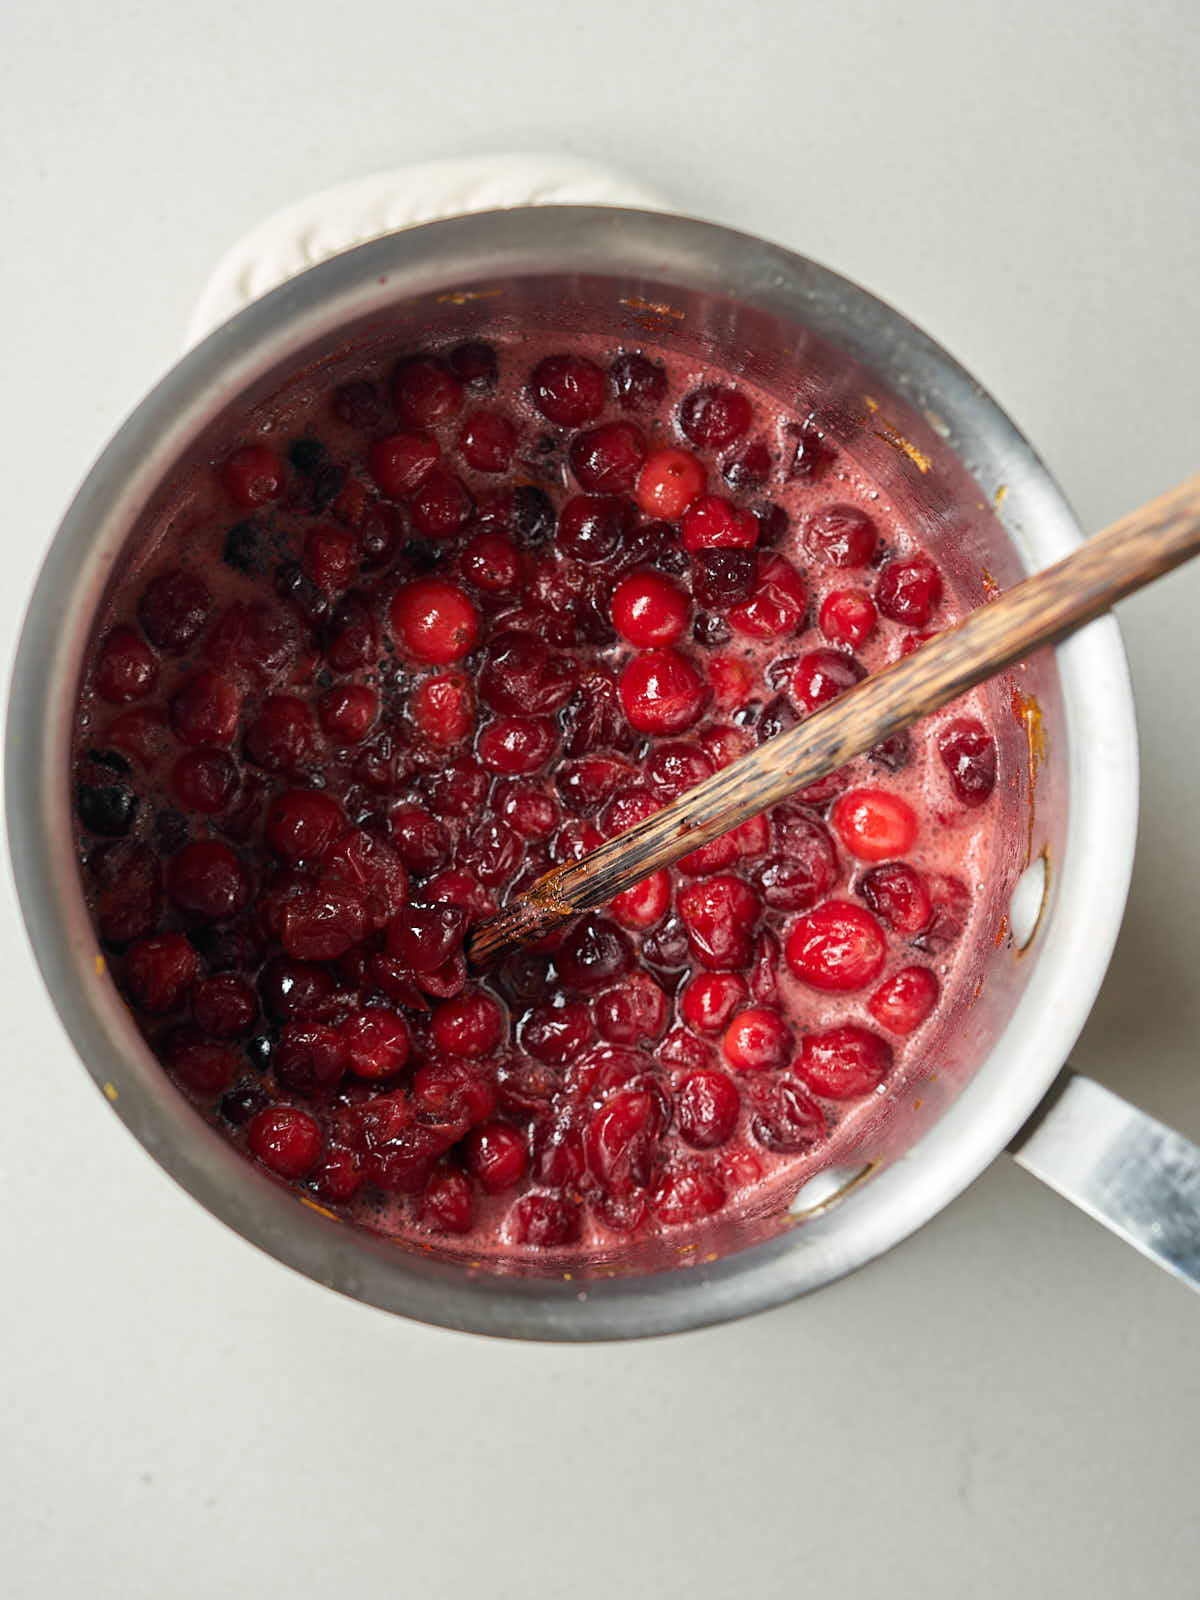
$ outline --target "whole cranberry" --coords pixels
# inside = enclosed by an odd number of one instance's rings
[[[792,922],[785,943],[785,957],[793,974],[811,987],[828,991],[846,991],[865,987],[880,974],[886,954],[886,941],[878,922],[869,912],[851,902],[830,900]]]
[[[932,1011],[937,1001],[940,988],[937,978],[927,967],[911,966],[900,970],[884,981],[873,993],[868,1001],[868,1009],[876,1021],[893,1033],[905,1035],[914,1031]]]
[[[891,1048],[880,1036],[855,1024],[842,1024],[805,1036],[796,1069],[815,1092],[831,1099],[853,1098],[871,1092],[890,1071],[893,1057]]]
[[[812,713],[866,677],[866,670],[856,658],[836,650],[822,647],[807,652],[796,662],[790,684],[791,694],[797,705],[807,713]]]
[[[436,441],[421,433],[401,432],[379,439],[372,444],[368,453],[368,468],[380,492],[389,498],[400,499],[414,494],[429,477],[440,459],[441,451]]]
[[[151,692],[156,682],[158,669],[156,660],[148,645],[133,629],[126,626],[119,626],[112,629],[105,637],[93,671],[93,681],[97,694],[103,699],[114,704],[125,704],[144,697]]]
[[[479,618],[475,607],[462,588],[438,578],[424,578],[402,585],[393,595],[389,608],[390,625],[398,646],[406,654],[420,662],[441,665],[460,659],[474,648],[479,632]]]
[[[639,411],[658,405],[666,396],[669,385],[667,375],[662,365],[652,361],[640,354],[631,352],[618,355],[611,364],[610,375],[618,403],[623,409]]]
[[[464,1146],[464,1155],[467,1167],[487,1194],[499,1193],[516,1185],[524,1175],[528,1165],[528,1153],[524,1139],[518,1131],[510,1125],[499,1121],[490,1121],[475,1127],[467,1137]]]
[[[544,358],[534,368],[528,383],[535,406],[550,421],[564,427],[578,427],[598,416],[603,409],[607,398],[607,384],[604,372],[586,357],[569,354],[559,354]]]
[[[144,1012],[153,1015],[165,1015],[179,1008],[199,975],[199,963],[195,949],[183,934],[169,933],[142,939],[131,946],[125,961],[124,983],[135,1005]]]
[[[433,1171],[426,1186],[422,1200],[421,1215],[426,1223],[439,1231],[455,1234],[469,1233],[474,1225],[476,1209],[474,1189],[468,1175],[450,1168]]]
[[[902,560],[893,560],[883,567],[876,582],[875,600],[880,613],[890,620],[903,623],[913,628],[922,628],[929,620],[941,599],[943,588],[941,575],[935,564],[926,556],[920,555]]]
[[[581,561],[596,563],[604,561],[616,551],[633,526],[635,514],[629,502],[618,495],[585,493],[566,500],[559,515],[556,541],[559,549]]]
[[[705,467],[692,452],[674,447],[656,449],[647,455],[637,477],[636,494],[638,506],[647,517],[673,523],[678,521],[703,492],[707,476]]]
[[[640,732],[659,735],[675,734],[691,726],[701,715],[709,695],[708,685],[688,659],[673,648],[659,648],[637,655],[625,667],[619,680],[621,702],[629,723]]]
[[[681,539],[684,549],[691,552],[721,548],[732,549],[750,549],[757,543],[759,534],[758,522],[752,513],[736,506],[728,499],[715,495],[702,495],[689,505],[681,520]]]
[[[258,1113],[251,1121],[247,1130],[247,1142],[253,1154],[266,1166],[280,1176],[292,1179],[303,1179],[313,1170],[321,1156],[323,1139],[320,1127],[313,1117],[293,1106],[272,1106]]]
[[[651,649],[675,643],[685,631],[690,611],[687,595],[671,579],[653,570],[640,570],[621,580],[612,596],[612,618],[618,633],[639,649]]]
[[[681,403],[679,415],[680,426],[684,434],[697,445],[716,450],[723,449],[748,430],[752,415],[752,404],[743,393],[721,384],[708,384],[690,392]]]
[[[208,588],[198,577],[180,568],[153,579],[142,594],[137,607],[138,619],[147,637],[161,650],[174,655],[182,655],[197,638],[208,621],[212,602]]]
[[[225,921],[237,914],[249,901],[251,890],[250,874],[244,864],[226,844],[215,840],[198,840],[190,843],[172,857],[167,872],[167,888],[170,899],[186,917],[208,922]]]
[[[937,745],[939,755],[950,777],[951,784],[958,799],[967,806],[975,807],[985,803],[995,787],[997,762],[995,740],[978,719],[969,717],[958,717],[946,724],[939,734]]]
[[[628,422],[620,421],[603,424],[576,435],[568,449],[571,468],[582,489],[590,493],[601,494],[618,494],[632,490],[646,456],[646,440],[640,429]]]
[[[686,931],[688,947],[696,960],[711,970],[726,971],[744,967],[751,957],[753,932],[761,911],[761,903],[756,892],[742,880],[729,874],[719,874],[690,885],[679,894],[678,901],[679,915]]]
[[[404,421],[419,427],[426,427],[449,420],[462,406],[463,385],[451,369],[440,361],[429,357],[414,357],[401,363],[393,377],[392,396],[397,411]]]
[[[283,466],[278,456],[264,445],[251,445],[235,450],[224,462],[221,469],[221,479],[230,498],[238,507],[250,509],[276,499],[283,490]]]

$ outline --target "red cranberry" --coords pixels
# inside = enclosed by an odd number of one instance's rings
[[[313,1170],[321,1156],[323,1140],[319,1124],[308,1114],[292,1106],[273,1106],[259,1113],[249,1124],[247,1138],[250,1150],[266,1166],[280,1176],[293,1180],[304,1178]]]
[[[132,628],[118,625],[105,637],[93,673],[93,682],[98,696],[111,703],[124,704],[141,698],[151,692],[157,679],[157,663],[148,646]]]
[[[931,873],[926,875],[925,882],[933,910],[930,922],[913,942],[931,953],[940,953],[959,938],[964,930],[970,914],[971,901],[970,892],[960,880],[951,876]]]
[[[346,1040],[342,1031],[320,1023],[289,1022],[284,1027],[272,1055],[272,1069],[279,1084],[290,1093],[312,1098],[333,1088],[343,1077],[349,1060]]]
[[[879,542],[875,523],[868,514],[849,504],[834,504],[823,508],[808,519],[804,528],[803,539],[806,550],[813,559],[839,568],[864,567],[870,563]]]
[[[460,949],[468,919],[460,907],[448,904],[426,905],[409,904],[401,909],[387,930],[387,952],[417,974],[429,973],[440,967]]]
[[[798,911],[810,909],[832,888],[837,879],[839,868],[837,853],[828,831],[818,821],[796,814],[788,826],[785,846],[779,854],[768,856],[753,872],[766,904],[776,909]]]
[[[796,663],[790,686],[792,696],[798,706],[806,712],[812,713],[866,677],[866,670],[856,658],[836,650],[822,647],[805,653]]]
[[[672,648],[650,650],[633,658],[623,669],[619,682],[620,698],[628,721],[640,732],[661,735],[675,734],[692,725],[702,713],[708,694],[707,686],[690,661]]]
[[[203,921],[221,921],[231,918],[249,902],[251,888],[250,876],[244,865],[227,845],[213,839],[190,842],[171,859],[167,873],[168,893],[173,903],[187,916]]]
[[[933,910],[931,899],[921,876],[910,866],[901,862],[892,862],[872,868],[857,881],[857,891],[881,920],[894,931],[905,936],[917,934],[929,924]]]
[[[784,430],[791,442],[792,456],[787,472],[789,480],[812,480],[819,477],[835,458],[837,452],[810,420],[803,423],[789,423]]]
[[[793,1078],[760,1076],[750,1078],[754,1107],[750,1126],[753,1137],[763,1148],[780,1153],[796,1153],[810,1148],[825,1132],[825,1119],[819,1107]]]
[[[938,753],[949,774],[952,787],[959,800],[967,806],[979,806],[986,802],[995,787],[997,762],[995,741],[982,723],[975,718],[961,717],[948,722],[938,736]]]
[[[192,1017],[203,1033],[220,1038],[233,1038],[249,1033],[258,1017],[258,1003],[253,989],[245,978],[235,973],[222,973],[205,979],[196,986],[191,999]]]
[[[586,1005],[581,1002],[569,1002],[561,1005],[541,1005],[533,1007],[522,1020],[519,1030],[519,1041],[522,1049],[538,1061],[553,1065],[560,1065],[577,1058],[593,1038],[592,1020]]]
[[[819,613],[820,631],[833,643],[855,648],[861,646],[875,630],[877,622],[876,608],[866,591],[858,589],[837,589],[828,593],[822,601]]]
[[[339,1031],[349,1071],[357,1077],[373,1080],[388,1078],[402,1070],[408,1060],[410,1045],[408,1029],[402,1017],[388,1008],[375,1005],[357,1011],[341,1024]]]
[[[678,870],[687,877],[697,877],[721,870],[732,865],[738,857],[737,841],[728,832],[698,847],[681,858],[678,864]]]
[[[699,446],[721,450],[747,431],[752,417],[752,405],[743,393],[721,384],[709,384],[692,391],[681,402],[679,418],[680,426],[685,435]]]
[[[670,879],[666,870],[659,870],[614,898],[608,908],[616,921],[626,928],[641,930],[655,926],[665,916],[670,900]]]
[[[302,562],[304,573],[326,594],[335,594],[346,588],[354,581],[358,567],[358,541],[351,532],[332,526],[320,526],[309,531],[304,542]]]
[[[295,1020],[330,1020],[342,1006],[344,997],[335,989],[333,980],[324,969],[314,964],[277,957],[264,966],[259,976],[258,985],[264,1008],[269,1016],[280,1022]]]
[[[612,617],[618,632],[638,649],[650,649],[674,643],[686,630],[690,608],[686,595],[671,579],[653,571],[644,570],[625,577],[615,590],[612,600]]]
[[[471,680],[462,673],[451,673],[424,680],[414,689],[409,701],[409,714],[420,733],[429,743],[439,748],[446,748],[462,742],[475,728],[475,695]]]
[[[462,404],[463,387],[458,377],[440,361],[425,357],[417,357],[402,362],[395,374],[392,386],[393,403],[403,420],[418,427],[427,427],[447,420],[458,412]]]
[[[876,584],[875,599],[879,611],[885,617],[913,628],[923,628],[941,600],[943,585],[939,570],[927,556],[919,555],[908,559],[891,561],[881,571]]]
[[[340,806],[327,795],[314,790],[287,790],[277,795],[272,801],[267,814],[266,841],[275,854],[292,864],[305,860],[318,860],[346,827],[344,814]]]
[[[873,1091],[892,1068],[892,1049],[878,1034],[854,1024],[842,1024],[804,1037],[797,1069],[811,1088],[822,1096],[838,1100],[856,1097]]]
[[[777,1069],[785,1065],[791,1052],[791,1032],[777,1012],[762,1007],[739,1012],[730,1023],[722,1041],[723,1053],[733,1068],[743,1074]]]
[[[445,1002],[435,1009],[431,1024],[434,1045],[440,1050],[463,1056],[475,1057],[489,1054],[499,1042],[504,1026],[503,1014],[495,1001],[478,990]]]
[[[137,613],[140,624],[150,641],[160,649],[174,655],[182,655],[197,638],[208,620],[212,602],[208,589],[200,579],[187,572],[177,569],[152,580],[138,602]]]
[[[522,1198],[515,1207],[513,1214],[514,1232],[519,1243],[545,1248],[554,1248],[578,1242],[581,1231],[581,1209],[578,1203],[559,1197],[540,1194],[531,1194]]]
[[[777,1004],[779,997],[778,975],[781,957],[779,941],[769,929],[764,929],[756,938],[749,978],[750,995],[754,1001],[761,1005]]]
[[[454,905],[471,916],[480,917],[490,915],[495,909],[495,899],[483,886],[478,873],[466,866],[444,870],[427,880],[421,891],[425,900],[432,904]]]
[[[588,563],[604,561],[616,550],[633,525],[634,513],[628,501],[614,495],[581,494],[568,499],[564,504],[559,515],[557,529],[557,546],[562,552]]]
[[[274,452],[264,446],[247,446],[236,450],[224,461],[221,471],[222,482],[229,496],[238,507],[250,509],[278,498],[283,488],[283,465]]]
[[[324,883],[302,890],[288,899],[281,909],[280,940],[288,954],[305,961],[335,960],[365,937],[368,924],[367,910],[363,897],[352,889],[333,883]]]
[[[555,782],[558,792],[569,809],[578,814],[584,815],[596,812],[615,793],[616,789],[634,776],[634,769],[627,763],[617,758],[602,756],[587,756],[558,766]]]
[[[603,424],[578,435],[572,440],[569,452],[570,465],[579,484],[587,492],[599,494],[617,494],[632,490],[646,456],[646,442],[641,430],[626,421]]]
[[[940,983],[928,968],[912,966],[900,970],[887,979],[874,991],[868,1002],[868,1008],[875,1020],[891,1032],[904,1035],[913,1032],[931,1013],[938,999]]]
[[[477,471],[485,473],[502,473],[508,471],[518,440],[518,431],[511,419],[499,412],[482,410],[471,413],[465,420],[459,438],[459,448],[465,462]]]
[[[186,809],[208,815],[217,815],[225,809],[237,788],[238,782],[237,770],[232,760],[223,750],[187,750],[177,761],[172,771],[171,784],[175,796]]]
[[[516,633],[503,632],[490,641],[486,660],[478,680],[481,697],[498,712],[529,716],[545,716],[557,711],[570,698],[574,685],[574,669],[567,660],[556,657],[536,640]],[[584,752],[568,749],[568,754],[579,754]]]
[[[530,390],[537,409],[550,421],[564,427],[578,427],[598,416],[604,407],[607,396],[607,386],[604,372],[591,361],[581,356],[562,354],[544,358],[534,367],[530,380]]]
[[[428,873],[442,864],[450,853],[450,839],[442,823],[423,807],[408,802],[392,806],[389,815],[390,836],[395,850],[408,869],[420,873]]]
[[[722,1032],[748,997],[747,985],[740,975],[730,972],[702,972],[691,978],[684,989],[680,999],[680,1013],[684,1021],[699,1033],[710,1035]]]
[[[440,816],[458,819],[476,818],[481,814],[490,783],[489,775],[480,764],[468,758],[446,762],[440,770],[426,778],[424,786],[433,810]]]
[[[651,1202],[661,1222],[669,1226],[698,1221],[720,1210],[726,1199],[726,1189],[718,1174],[697,1162],[690,1162],[666,1173],[657,1181],[651,1196]]]
[[[426,478],[412,500],[411,513],[413,524],[418,532],[430,538],[441,539],[449,538],[467,521],[471,514],[473,503],[469,492],[461,479],[439,467],[434,469]]]
[[[725,1072],[702,1068],[683,1080],[675,1098],[675,1115],[680,1135],[686,1143],[696,1148],[707,1149],[723,1145],[731,1136],[737,1123],[740,1107],[740,1099],[737,1088]]]
[[[704,967],[714,970],[729,970],[745,966],[751,956],[753,931],[761,910],[758,894],[741,880],[726,873],[690,885],[679,894],[678,910],[687,934],[688,946],[692,954]]]
[[[661,804],[676,798],[712,775],[715,769],[712,762],[702,748],[687,741],[671,741],[657,746],[650,755],[645,770],[647,783]]]
[[[576,924],[555,954],[555,963],[564,985],[583,993],[589,993],[606,986],[629,971],[633,964],[633,954],[628,938],[615,923],[601,916],[589,915]]]
[[[646,516],[669,523],[677,522],[702,493],[706,480],[706,470],[697,457],[689,451],[672,447],[656,449],[647,456],[637,476],[636,487],[637,504]]]
[[[412,1107],[424,1122],[444,1129],[456,1140],[472,1127],[492,1117],[496,1111],[497,1096],[492,1084],[473,1064],[458,1056],[449,1056],[424,1062],[417,1069],[412,1080]]]
[[[753,670],[747,662],[734,656],[725,657],[715,656],[708,661],[707,666],[716,706],[723,711],[731,711],[740,707],[749,699],[754,683]],[[728,755],[719,765],[727,765],[739,751]]]
[[[610,1194],[620,1197],[653,1184],[659,1157],[658,1144],[663,1118],[659,1098],[647,1090],[631,1089],[613,1095],[590,1118],[584,1136],[585,1153],[589,1171],[598,1184]]]
[[[312,716],[305,701],[292,695],[272,695],[263,700],[257,716],[245,733],[243,747],[248,759],[268,772],[294,773],[310,763],[315,757],[315,733]]]
[[[716,495],[704,495],[690,503],[681,520],[681,539],[684,549],[691,552],[717,548],[750,549],[758,542],[758,522],[752,513],[737,507],[729,500]]]
[[[347,1149],[335,1146],[327,1149],[312,1175],[311,1181],[316,1192],[322,1199],[334,1204],[347,1204],[363,1185],[365,1178],[353,1153]]]
[[[491,770],[508,775],[521,774],[536,771],[546,764],[558,743],[556,729],[548,718],[514,717],[499,717],[481,731],[477,748],[480,761]]]
[[[407,874],[398,853],[381,837],[364,829],[350,828],[341,833],[326,853],[323,864],[322,887],[338,885],[361,897],[365,905],[368,922],[373,931],[380,932],[406,901],[408,890]]]
[[[179,1008],[198,976],[199,964],[195,950],[183,934],[170,933],[154,937],[141,939],[131,947],[126,960],[124,979],[131,997],[140,1010],[152,1015],[164,1015]]]
[[[905,855],[915,843],[919,826],[916,814],[903,799],[885,790],[873,788],[857,788],[846,792],[835,801],[830,820],[846,848],[859,859],[877,862]]]
[[[164,1043],[163,1054],[169,1068],[186,1085],[201,1095],[211,1095],[227,1088],[236,1076],[239,1064],[238,1055],[226,1045],[206,1038],[193,1028],[183,1026],[173,1030]]]
[[[830,900],[797,919],[789,929],[785,945],[786,960],[793,974],[813,988],[831,991],[846,991],[864,987],[878,976],[886,956],[886,942],[879,924],[869,912],[850,902]]]
[[[464,1143],[464,1154],[467,1167],[488,1194],[499,1193],[516,1185],[524,1175],[528,1164],[528,1155],[524,1140],[518,1131],[506,1123],[493,1121],[474,1127]]]
[[[755,638],[773,638],[797,631],[804,620],[807,607],[807,593],[802,579],[796,569],[781,557],[765,553],[760,558],[756,586],[750,599],[729,609],[726,617],[734,629]]]
[[[400,499],[415,493],[428,478],[437,464],[441,453],[436,441],[420,433],[404,432],[391,435],[373,442],[368,453],[368,464],[371,475],[381,493],[392,499]]]
[[[710,548],[697,550],[693,555],[691,571],[692,591],[698,603],[707,608],[720,611],[735,605],[742,605],[752,597],[758,582],[758,561],[753,551],[747,549]]]
[[[512,540],[504,534],[484,531],[475,535],[464,548],[460,561],[460,568],[464,578],[478,588],[490,594],[508,593],[518,586],[521,574],[520,557]]]
[[[553,797],[537,784],[511,781],[497,785],[495,801],[498,812],[513,830],[526,840],[543,840],[549,838],[561,821],[561,812]]]
[[[770,478],[773,462],[771,452],[764,441],[756,440],[747,445],[738,456],[725,465],[722,475],[730,486],[740,492],[750,492],[762,488]]]
[[[586,1172],[586,1166],[581,1129],[570,1118],[542,1116],[534,1126],[531,1142],[532,1163],[531,1174],[533,1181],[551,1188],[577,1187]],[[534,1115],[538,1114],[540,1107],[534,1107]]]
[[[270,604],[233,602],[223,613],[209,632],[204,652],[210,664],[228,677],[262,686],[295,661],[297,654],[296,622],[288,612]]]
[[[465,1234],[471,1231],[475,1221],[475,1195],[470,1179],[463,1173],[447,1168],[432,1174],[425,1189],[422,1201],[422,1218],[430,1226],[440,1231],[455,1234]]]
[[[598,1031],[602,1037],[614,1043],[626,1045],[648,1044],[661,1036],[668,1021],[668,1002],[663,990],[645,973],[634,972],[628,975],[621,984],[597,996],[593,1006]]]
[[[479,615],[465,592],[457,586],[439,578],[424,578],[403,585],[394,594],[389,607],[390,626],[399,648],[418,661],[441,665],[460,659],[474,648],[479,632]]]
[[[87,862],[94,886],[94,911],[102,939],[113,944],[124,944],[152,931],[157,921],[162,895],[162,867],[158,855],[145,844],[113,841],[92,851]]]
[[[466,341],[454,347],[449,353],[447,360],[451,371],[467,387],[475,390],[486,391],[495,387],[498,379],[498,359],[494,346],[481,341]]]
[[[666,398],[668,387],[667,374],[662,366],[637,353],[623,353],[615,358],[610,369],[610,375],[619,405],[624,409],[641,411],[657,405]]]

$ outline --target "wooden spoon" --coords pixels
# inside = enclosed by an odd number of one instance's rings
[[[1106,528],[1069,556],[969,614],[958,626],[934,637],[916,651],[862,681],[803,722],[722,769],[650,817],[581,858],[551,870],[469,936],[466,955],[474,969],[488,966],[531,938],[540,938],[569,917],[607,902],[642,879],[821,778],[1039,648],[1060,640],[1107,609],[1116,601],[1200,552],[1200,479],[1198,475]]]

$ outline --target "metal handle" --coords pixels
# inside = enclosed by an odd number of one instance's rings
[[[1200,1291],[1200,1147],[1093,1081],[1066,1068],[1041,1106],[1008,1147],[1017,1163],[1194,1290]]]

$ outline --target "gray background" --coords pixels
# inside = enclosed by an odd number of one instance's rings
[[[1002,1159],[948,1212],[888,1258],[809,1301],[721,1330],[634,1346],[581,1349],[503,1346],[408,1325],[333,1297],[259,1255],[173,1189],[83,1079],[38,984],[4,883],[0,980],[7,1041],[1,1131],[4,1416],[0,1442],[0,1588],[14,1597],[517,1595],[781,1595],[824,1589],[923,1597],[1198,1595],[1196,1485],[1200,1304]],[[0,632],[7,656],[37,563],[70,492],[114,426],[169,362],[209,267],[243,229],[305,191],[409,160],[517,148],[563,149],[620,164],[688,209],[773,237],[856,277],[928,328],[989,386],[1037,443],[1088,525],[1097,526],[1197,468],[1200,121],[1196,0],[1148,4],[783,3],[429,4],[108,4],[11,7],[0,52],[0,136],[8,203],[0,275],[3,473]],[[1144,811],[1133,897],[1115,963],[1076,1057],[1091,1073],[1199,1138],[1200,853],[1196,845],[1200,572],[1193,568],[1122,607],[1143,734]]]

